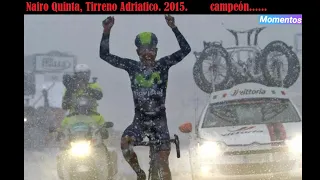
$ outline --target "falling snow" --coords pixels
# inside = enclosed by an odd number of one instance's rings
[[[145,119],[142,126],[156,126],[161,131],[158,138],[167,135],[163,128],[168,127],[171,137],[178,133],[180,140],[181,158],[176,158],[176,147],[171,145],[170,164],[173,179],[192,179],[195,166],[201,163],[210,163],[210,155],[214,150],[199,152],[195,148],[204,144],[198,142],[193,135],[184,134],[178,131],[179,124],[190,121],[198,129],[200,112],[207,104],[209,95],[213,92],[219,92],[247,82],[262,84],[266,86],[287,88],[284,95],[291,94],[293,102],[301,113],[302,103],[302,69],[302,47],[296,39],[301,36],[301,27],[289,25],[273,25],[263,29],[251,29],[258,25],[256,15],[248,16],[202,16],[180,15],[175,16],[177,28],[172,31],[167,26],[162,15],[155,16],[116,16],[116,22],[110,35],[103,35],[101,40],[102,29],[101,22],[106,16],[25,16],[25,61],[24,92],[25,96],[24,121],[24,180],[58,180],[57,167],[57,156],[63,152],[58,149],[62,145],[55,140],[59,133],[56,132],[67,113],[61,107],[65,86],[77,86],[72,79],[73,72],[50,72],[40,73],[34,70],[34,59],[37,54],[45,54],[56,57],[75,57],[78,63],[87,63],[91,69],[91,83],[96,82],[101,85],[103,97],[99,102],[98,110],[106,121],[112,121],[114,126],[108,128],[109,138],[103,142],[113,158],[112,167],[117,167],[118,175],[115,179],[124,180],[135,180],[136,175],[123,157],[120,147],[121,134],[132,121],[135,111],[143,112],[152,117],[153,113],[167,110],[167,123],[156,118]],[[251,125],[257,121],[293,122],[299,122],[299,117],[290,103],[271,98],[268,102],[254,101],[237,102],[229,106],[211,106],[205,116],[204,128],[243,125]],[[140,63],[133,41],[138,33],[146,30],[156,33],[159,41],[156,65],[151,69]],[[230,166],[230,168],[220,170],[224,175],[237,174],[269,173],[276,170],[274,167],[267,168]],[[244,134],[264,138],[262,129],[247,129],[245,132],[238,132],[233,128],[219,134],[223,137],[233,137]],[[149,149],[145,147],[134,147],[143,170],[147,172],[149,165]],[[235,163],[239,160],[234,156],[219,163]],[[230,98],[228,94],[214,96],[214,100],[221,98]],[[257,31],[259,35],[258,44],[254,44],[254,35]],[[142,140],[147,142],[151,132],[146,132]],[[224,143],[218,143],[211,147],[226,148]],[[207,174],[211,169],[201,168],[201,174]],[[142,125],[133,123],[133,129],[139,130]],[[246,95],[252,93],[247,90],[239,92]],[[222,20],[224,24],[230,24],[228,28],[221,26]],[[101,161],[101,169],[103,169],[106,161]],[[247,43],[248,32],[252,42]],[[278,160],[285,160],[285,156],[279,156]],[[259,162],[269,162],[265,157]],[[202,136],[212,132],[203,131]],[[238,141],[247,141],[239,136]],[[243,148],[236,152],[247,152]],[[67,64],[58,62],[55,66]],[[240,45],[235,48],[238,39]],[[232,35],[237,30],[238,36]],[[257,109],[261,109],[261,113],[257,113]],[[247,164],[251,159],[245,159]],[[280,95],[279,91],[272,92]],[[107,173],[106,169],[100,172]],[[258,89],[255,94],[262,91]],[[94,126],[95,130],[101,129]],[[99,156],[101,160],[105,156]],[[257,155],[256,159],[262,158]],[[196,156],[200,158],[195,161]]]

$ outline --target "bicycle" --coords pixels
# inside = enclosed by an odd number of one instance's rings
[[[157,148],[157,145],[170,142],[170,143],[174,143],[176,147],[176,150],[177,158],[180,158],[180,143],[178,135],[174,134],[174,139],[166,140],[154,140],[148,141],[136,142],[132,145],[137,146],[150,146],[150,164],[149,171],[148,180],[161,180],[163,179],[162,174],[162,169],[163,168],[159,167],[158,158],[159,158],[157,153],[156,152],[159,146]]]
[[[258,46],[258,37],[260,32],[266,28],[264,27],[254,28],[244,31],[237,31],[230,29],[225,29],[235,37],[235,46],[226,48],[222,46],[222,42],[204,42],[204,50],[201,52],[194,52],[196,59],[193,70],[193,74],[196,85],[203,91],[209,94],[213,92],[230,88],[237,84],[248,82],[254,82],[270,86],[281,86],[287,88],[293,85],[299,77],[300,71],[300,66],[298,58],[292,48],[282,41],[276,40],[271,42],[263,49]],[[238,35],[241,34],[247,34],[247,46],[240,46]],[[204,67],[202,67],[207,64],[209,65],[209,71],[205,72]],[[285,66],[281,57],[285,57],[288,64]],[[241,57],[242,54],[246,54],[246,58]],[[210,77],[206,77],[206,73],[210,75]],[[283,74],[282,71],[288,71]]]

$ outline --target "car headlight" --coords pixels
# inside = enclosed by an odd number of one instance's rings
[[[198,144],[198,151],[199,155],[204,157],[205,158],[215,157],[221,153],[222,151],[222,145],[220,143],[214,142],[203,142],[202,144]]]
[[[210,166],[203,166],[203,168],[202,166],[200,170],[201,174],[200,175],[204,177],[208,176],[210,174],[211,168]]]
[[[292,138],[287,140],[286,143],[290,152],[295,153],[302,153],[302,135],[297,135]]]
[[[90,141],[83,141],[79,142],[71,142],[71,150],[70,148],[71,155],[76,156],[85,156],[89,154],[90,152]]]

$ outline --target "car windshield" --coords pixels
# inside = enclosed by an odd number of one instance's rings
[[[289,122],[299,122],[301,121],[300,117],[291,102],[287,99],[264,98],[246,99],[217,103],[210,104],[207,110],[204,121],[201,128],[220,127],[242,125],[260,124],[269,123],[280,122],[284,123]]]

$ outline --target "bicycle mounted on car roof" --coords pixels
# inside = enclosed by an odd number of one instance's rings
[[[270,42],[263,50],[258,45],[258,37],[260,32],[267,27],[261,27],[257,28],[253,28],[245,31],[237,31],[230,29],[225,29],[235,37],[235,46],[226,48],[222,47],[222,42],[203,42],[204,48],[202,52],[194,52],[196,59],[193,70],[193,74],[196,85],[203,91],[207,93],[212,93],[215,89],[215,91],[227,89],[233,87],[234,85],[246,82],[255,82],[270,86],[282,86],[286,88],[292,86],[298,78],[300,73],[300,64],[297,56],[292,49],[285,43],[278,40]],[[247,46],[239,46],[239,34],[247,34]],[[285,56],[288,63],[288,69],[286,74],[283,78],[282,72],[286,67],[280,58],[281,56]],[[225,68],[225,73],[221,75],[221,66],[221,58],[224,58]],[[203,65],[205,65],[207,60],[209,60],[209,73],[204,71]],[[247,55],[247,60],[241,60],[241,53],[246,51]],[[254,34],[253,43],[251,43],[251,38]],[[219,76],[221,76],[220,81],[216,81]],[[209,79],[204,75],[210,74]]]

